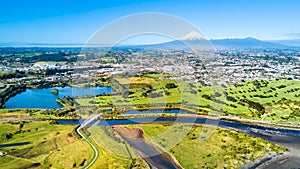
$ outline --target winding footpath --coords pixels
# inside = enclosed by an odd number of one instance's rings
[[[77,134],[81,136],[83,140],[84,140],[90,145],[94,152],[94,154],[93,158],[84,168],[84,169],[88,169],[89,168],[94,164],[97,159],[99,155],[99,153],[96,147],[90,140],[91,139],[86,138],[80,131],[80,129],[84,128],[86,126],[90,124],[88,123],[92,123],[91,122],[99,117],[99,115],[95,115],[97,116],[94,116],[90,119],[87,121],[86,121],[79,126],[76,130]]]

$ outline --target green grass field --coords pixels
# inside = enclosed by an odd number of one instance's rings
[[[55,112],[57,112],[57,110],[46,110],[38,108],[22,109],[24,108],[13,108],[9,109],[0,109],[0,118],[36,118],[53,119],[65,119],[71,118],[66,116],[59,117],[55,115]]]
[[[232,96],[238,100],[246,99],[260,104],[265,108],[265,112],[263,114],[256,111],[248,107],[237,104],[238,101],[233,103],[239,107],[243,107],[248,108],[244,111],[241,112],[246,115],[247,113],[248,117],[257,119],[279,123],[290,123],[296,125],[300,125],[300,110],[299,112],[300,104],[300,81],[288,80],[283,79],[281,80],[257,81],[249,81],[245,82],[243,86],[229,86],[227,90],[228,96]],[[234,110],[231,112],[235,112]]]
[[[191,92],[199,90],[196,86],[189,86],[189,84],[182,81],[168,80],[158,80],[154,78],[147,77],[145,78],[130,78],[132,79],[124,78],[116,78],[120,83],[128,86],[129,90],[132,93],[126,98],[121,95],[113,96],[100,96],[96,98],[75,99],[83,106],[94,106],[89,102],[94,101],[97,103],[97,106],[105,107],[106,106],[108,107],[114,105],[118,106],[127,105],[131,105],[135,106],[149,104],[161,104],[159,103],[168,104],[180,104],[183,100],[189,104],[200,105],[204,106],[212,103],[208,100],[200,98],[204,94],[210,94],[213,88],[209,87],[201,87],[202,93],[196,92],[194,94]],[[154,96],[145,96],[147,90],[149,90],[149,84],[153,88],[151,92]],[[169,88],[169,89],[164,86],[172,83],[179,87],[173,88]],[[155,95],[156,94],[160,97],[156,97]]]
[[[116,77],[117,82],[127,87],[129,91],[129,95],[100,96],[93,98],[84,98],[75,100],[82,106],[97,106],[111,108],[115,106],[117,107],[128,106],[139,108],[155,106],[159,104],[164,105],[178,105],[183,107],[192,108],[201,114],[222,115],[231,115],[251,119],[296,125],[300,125],[300,87],[300,81],[283,79],[279,80],[270,80],[248,81],[245,82],[241,85],[229,85],[226,87],[197,86],[194,84],[178,80],[165,79],[163,74],[147,74],[142,77],[124,78],[126,77]],[[166,87],[169,84],[174,84],[178,87],[170,88]],[[213,112],[211,108],[215,109]]]
[[[16,147],[10,147],[1,149],[2,152],[6,152],[7,156],[0,157],[0,168],[27,168],[31,167],[44,168],[81,168],[92,158],[93,154],[92,150],[86,142],[79,140],[73,136],[72,132],[75,126],[57,125],[49,124],[49,122],[38,122],[20,123],[15,121],[13,122],[1,122],[1,128],[0,133],[1,139],[0,144],[4,144],[20,142],[30,142],[30,144]]]
[[[148,124],[144,125],[139,125],[143,130],[147,137],[151,139],[171,153],[185,169],[202,168],[239,168],[247,163],[253,161],[255,159],[265,156],[269,153],[266,149],[270,149],[270,152],[282,152],[286,149],[273,144],[258,138],[251,137],[247,135],[231,130],[213,127],[212,135],[205,141],[201,140],[202,137],[212,129],[197,125],[198,126],[193,126],[181,124],[170,125],[154,124]],[[179,140],[179,142],[174,142],[174,140]],[[171,147],[167,146],[169,145],[174,145]]]
[[[0,121],[1,130],[0,131],[0,144],[5,144],[21,142],[30,142],[30,144],[21,146],[9,147],[1,149],[0,151],[8,154],[0,157],[0,168],[71,168],[81,168],[86,165],[93,158],[93,152],[90,146],[84,141],[73,136],[72,132],[76,126],[70,125],[61,125],[49,124],[49,121],[39,122]],[[93,126],[88,131],[94,134],[91,136],[92,142],[96,144],[99,154],[98,158],[91,168],[107,169],[112,168],[122,168],[127,169],[131,168],[136,169],[149,168],[146,162],[138,156],[132,148],[123,142],[117,142],[105,133],[104,128]],[[113,133],[113,131],[110,127],[108,132]]]
[[[94,140],[94,142],[97,146],[98,150],[100,153],[98,160],[95,163],[92,168],[106,169],[113,168],[120,168],[127,169],[131,168],[140,169],[145,169],[149,168],[149,167],[145,161],[139,157],[133,149],[118,136],[118,134],[110,127],[91,126],[88,130],[88,132],[92,134],[91,135],[90,137]]]

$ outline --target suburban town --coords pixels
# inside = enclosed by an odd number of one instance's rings
[[[130,51],[127,50],[114,52],[118,54],[109,59],[106,58],[108,53],[103,52],[99,57],[95,54],[93,60],[88,60],[89,64],[84,63],[85,60],[78,59],[73,62],[43,62],[29,63],[25,66],[17,66],[20,58],[25,57],[23,53],[11,58],[7,56],[2,58],[0,69],[2,73],[3,83],[11,84],[21,82],[56,81],[75,81],[79,78],[95,78],[101,76],[108,76],[127,72],[144,70],[170,74],[176,75],[183,79],[203,85],[211,85],[210,78],[215,72],[216,67],[218,72],[222,72],[222,76],[220,80],[226,84],[241,83],[246,80],[259,80],[287,78],[291,79],[300,80],[300,59],[299,61],[300,52],[296,50],[288,50],[284,51],[276,49],[260,49],[244,50],[230,49],[217,51],[217,55],[210,59],[210,62],[205,65],[205,70],[201,64],[201,58],[194,57],[192,51],[164,50],[135,50]],[[7,78],[4,78],[6,73],[11,73],[16,72],[24,75],[24,77],[7,76]],[[74,58],[83,57],[87,54],[80,53],[80,54],[69,56]],[[7,61],[13,59],[10,66],[6,66]],[[49,72],[42,76],[35,72]],[[33,74],[37,74],[39,76],[27,76]],[[66,50],[73,50],[71,49],[61,49],[61,51]],[[175,58],[179,64],[176,64]]]

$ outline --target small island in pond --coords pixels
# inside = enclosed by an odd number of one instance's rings
[[[59,92],[58,89],[52,89],[51,91],[53,94],[58,95]]]

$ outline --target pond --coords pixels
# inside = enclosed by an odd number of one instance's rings
[[[93,96],[101,94],[106,94],[111,92],[114,90],[110,87],[88,87],[84,88],[66,87],[52,87],[54,88],[32,89],[27,89],[26,91],[19,94],[11,98],[6,102],[5,107],[8,108],[43,108],[48,109],[59,108],[63,108],[61,107],[63,106],[56,102],[56,98],[61,98],[65,96],[75,97],[80,96]],[[58,94],[57,95],[52,93],[52,89],[56,89],[58,90]]]

